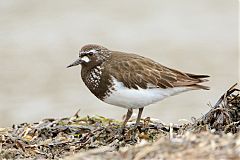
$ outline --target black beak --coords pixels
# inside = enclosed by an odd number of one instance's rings
[[[83,62],[80,58],[78,59],[74,62],[68,66],[67,67],[67,68],[71,67],[76,66],[82,63]]]

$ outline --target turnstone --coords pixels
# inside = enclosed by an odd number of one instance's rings
[[[99,99],[109,104],[110,104],[128,109],[126,117],[123,123],[123,128],[130,118],[134,109],[139,109],[138,116],[136,121],[135,128],[139,123],[144,107],[161,100],[167,97],[191,90],[201,89],[208,90],[209,87],[198,84],[207,80],[208,75],[197,75],[183,72],[173,69],[164,66],[148,58],[143,57],[139,55],[110,50],[100,45],[89,44],[82,47],[79,53],[79,58],[68,67],[76,66],[80,64],[82,65],[81,74],[82,80],[91,92]]]

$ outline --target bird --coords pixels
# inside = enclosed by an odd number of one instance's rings
[[[137,54],[110,50],[103,46],[95,44],[88,44],[83,46],[79,52],[79,58],[68,66],[67,68],[79,65],[81,65],[81,78],[87,87],[97,98],[106,103],[127,109],[127,113],[121,127],[124,128],[131,117],[134,109],[139,109],[134,128],[139,125],[144,107],[162,100],[170,96],[176,95],[183,92],[200,89],[205,90],[209,90],[209,87],[200,83],[208,81],[208,75],[200,75],[182,72],[178,70],[169,68],[149,58],[144,57]]]

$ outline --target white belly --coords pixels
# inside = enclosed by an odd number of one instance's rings
[[[167,97],[186,91],[190,90],[193,88],[185,87],[178,87],[166,89],[156,88],[147,89],[143,89],[139,87],[138,89],[130,89],[124,86],[122,82],[118,82],[114,77],[113,80],[115,90],[111,90],[112,93],[107,97],[103,101],[107,103],[125,108],[130,108],[134,109],[141,108],[161,100]]]

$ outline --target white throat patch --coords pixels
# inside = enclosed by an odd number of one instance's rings
[[[91,60],[86,56],[84,56],[80,59],[87,63]]]

